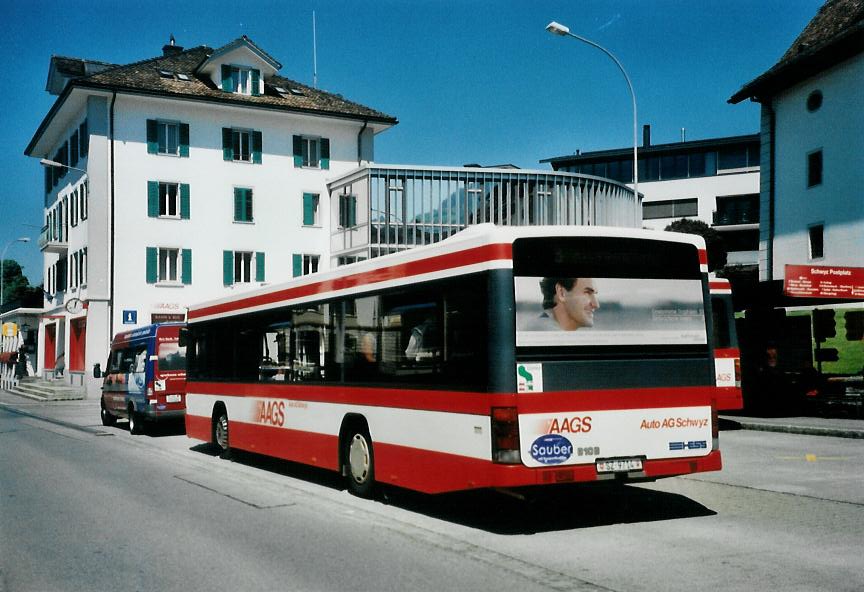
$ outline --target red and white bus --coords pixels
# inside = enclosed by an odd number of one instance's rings
[[[716,408],[720,411],[743,409],[743,401],[741,381],[741,356],[738,344],[734,315],[731,284],[727,279],[715,277],[712,273],[709,278],[713,324],[713,336],[717,393]]]
[[[442,242],[322,272],[189,308],[186,434],[227,449],[239,449],[342,472],[352,493],[367,497],[378,482],[433,493],[477,488],[522,486],[613,479],[637,481],[721,469],[706,251],[702,238],[685,234],[602,227],[500,227],[476,225]]]

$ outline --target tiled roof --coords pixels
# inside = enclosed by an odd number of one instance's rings
[[[749,98],[759,99],[770,96],[826,69],[846,59],[864,51],[864,0],[828,0],[777,63],[772,68],[746,85],[729,99],[729,103],[737,103]]]
[[[85,76],[86,72],[85,68],[86,64],[94,64],[103,68],[111,68],[116,67],[116,64],[112,64],[105,62],[60,56],[52,56],[52,60],[56,67],[59,73],[69,77],[78,77]]]
[[[173,55],[161,56],[131,64],[117,66],[89,76],[76,79],[70,85],[82,87],[123,90],[181,98],[216,101],[292,111],[299,111],[367,119],[393,124],[397,123],[396,118],[387,114],[345,99],[339,95],[316,89],[282,77],[267,78],[265,92],[260,96],[247,96],[225,92],[215,86],[208,77],[196,75],[196,70],[215,50],[206,46],[199,46]],[[296,94],[289,92],[283,95],[275,90],[275,86],[301,91]],[[180,79],[177,74],[184,75],[188,80]]]

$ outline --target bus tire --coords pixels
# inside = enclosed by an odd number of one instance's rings
[[[144,433],[145,429],[143,417],[135,411],[134,407],[131,403],[128,408],[129,430],[131,435],[140,435]]]
[[[102,425],[106,427],[112,427],[116,425],[117,417],[110,413],[105,404],[104,397],[100,404],[101,411],[100,412],[101,417]]]
[[[220,404],[214,409],[212,421],[213,438],[213,442],[219,451],[221,458],[228,458],[230,454],[229,429],[229,422],[226,408]]]
[[[345,432],[343,456],[348,489],[354,495],[364,498],[372,498],[375,488],[374,453],[372,441],[367,429],[363,426],[353,425]]]

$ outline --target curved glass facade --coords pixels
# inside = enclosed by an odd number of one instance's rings
[[[500,225],[597,225],[641,228],[641,204],[630,188],[618,182],[582,174],[502,168],[365,166],[328,183],[331,212],[331,252],[333,266],[348,263],[443,240],[472,224],[491,222]]]

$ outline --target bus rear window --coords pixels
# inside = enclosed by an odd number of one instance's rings
[[[514,244],[514,283],[516,306],[516,345],[520,347],[575,346],[705,346],[707,342],[703,281],[697,249],[693,245],[640,239],[580,237],[541,241],[524,239]]]

